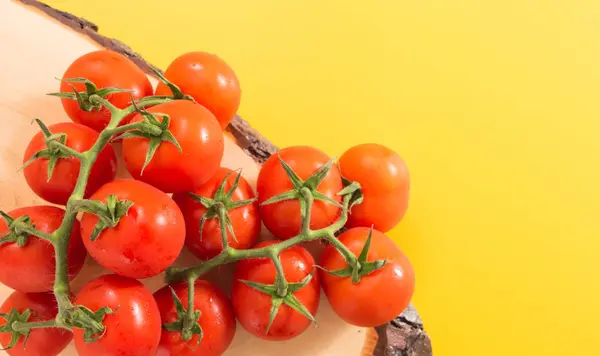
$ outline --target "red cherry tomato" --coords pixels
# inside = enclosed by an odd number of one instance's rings
[[[385,233],[390,230],[402,220],[408,207],[410,183],[408,170],[402,158],[395,152],[384,146],[377,144],[361,144],[353,147],[346,151],[339,159],[340,170],[345,178],[351,181],[356,181],[361,184],[364,200],[361,204],[355,205],[352,209],[347,222],[347,227],[370,227],[374,224],[374,228]]]
[[[223,291],[216,286],[205,280],[199,280],[195,282],[194,293],[194,310],[202,312],[198,322],[203,332],[203,337],[198,345],[198,335],[193,335],[192,339],[188,341],[181,340],[181,332],[168,331],[163,328],[157,356],[168,356],[172,355],[185,356],[199,355],[204,356],[218,356],[224,353],[231,343],[236,332],[236,322],[231,303]],[[176,322],[178,317],[170,288],[166,286],[154,293],[159,309],[163,325]],[[180,283],[172,286],[187,311],[188,304],[188,288],[186,283]]]
[[[116,93],[108,95],[106,99],[115,106],[122,109],[131,105],[131,94],[135,100],[152,95],[153,88],[146,74],[134,63],[122,54],[107,50],[99,50],[85,54],[78,58],[69,66],[64,74],[62,79],[70,79],[79,77],[88,79],[95,84],[98,90],[105,88],[118,88],[127,90],[131,92]],[[80,108],[77,101],[63,98],[61,102],[65,111],[71,120],[89,127],[97,131],[102,131],[110,121],[110,112],[105,108],[93,111],[85,111]],[[60,87],[61,92],[73,93],[72,84],[78,92],[86,92],[85,83],[73,83],[61,82]],[[131,116],[121,121],[121,124],[127,123]]]
[[[60,158],[54,168],[51,179],[47,180],[49,159],[39,158],[23,169],[25,178],[29,186],[38,196],[51,203],[65,205],[75,187],[80,169],[80,161],[76,158]],[[111,146],[107,145],[100,153],[91,170],[85,194],[86,199],[101,186],[115,178],[117,169],[115,152]],[[48,127],[53,134],[63,133],[67,135],[66,145],[79,152],[84,152],[90,149],[98,139],[99,133],[85,126],[73,123],[59,123]],[[23,159],[23,164],[27,161],[37,152],[47,148],[44,137],[40,130],[32,139],[26,149]]]
[[[129,200],[134,203],[128,211],[114,228],[107,228],[92,242],[91,234],[98,220],[98,216],[88,213],[83,214],[81,224],[81,236],[86,248],[91,256],[102,266],[117,274],[137,279],[152,277],[162,272],[174,262],[183,247],[185,236],[185,223],[180,210],[171,198],[159,190],[143,182],[132,180],[117,180],[102,186],[90,199],[105,202],[108,195],[116,195],[119,200]]]
[[[0,282],[13,289],[28,293],[51,291],[55,280],[55,258],[54,249],[51,243],[34,236],[29,236],[25,245],[21,248],[15,243],[6,243],[0,244]],[[49,206],[33,206],[19,208],[6,213],[14,219],[25,215],[29,216],[36,229],[49,234],[58,229],[65,215],[65,211],[57,207]],[[79,222],[75,220],[70,236],[68,248],[68,276],[70,281],[77,276],[83,266],[86,256],[86,252],[79,233]],[[0,237],[10,232],[4,221],[0,219]]]
[[[223,248],[219,219],[215,217],[205,221],[201,235],[199,230],[201,218],[208,211],[203,205],[193,199],[186,193],[177,193],[172,196],[183,213],[186,224],[186,245],[194,255],[201,259],[209,259],[219,254]],[[258,211],[258,203],[256,202],[233,209],[228,212],[237,241],[233,239],[230,232],[227,232],[229,245],[236,249],[248,249],[255,243],[260,233],[261,223]],[[238,174],[226,168],[220,168],[214,176],[206,183],[191,191],[196,195],[213,199],[223,179],[229,174],[225,188],[225,192],[230,190]],[[237,188],[233,193],[231,200],[235,201],[254,199],[254,192],[245,179],[241,177]]]
[[[145,168],[142,175],[142,168],[145,162],[149,139],[139,137],[127,138],[123,140],[123,152],[126,165],[128,170],[135,179],[143,181],[169,193],[190,191],[196,186],[207,182],[219,168],[224,151],[224,140],[223,133],[213,115],[205,108],[200,105],[187,100],[176,100],[149,108],[149,112],[163,113],[170,116],[170,124],[169,129],[182,148],[182,154],[172,143],[163,141],[156,151],[151,161]],[[144,120],[139,114],[131,120],[132,123]]]
[[[300,205],[298,200],[287,200],[272,204],[260,206],[260,215],[267,229],[277,237],[281,239],[286,239],[297,235],[300,231],[302,223],[300,212]],[[258,199],[260,204],[272,197],[291,190],[293,186],[279,160],[278,155],[274,153],[264,164],[259,174],[257,184]],[[280,150],[278,154],[296,173],[304,181],[330,160],[326,154],[314,148],[306,146],[294,146]],[[310,228],[317,229],[326,227],[333,223],[340,213],[340,208],[333,204],[315,199],[311,212]],[[337,167],[333,165],[328,173],[316,190],[339,204],[342,198],[336,194],[344,187]]]
[[[354,284],[351,277],[337,277],[321,271],[323,289],[333,309],[342,319],[351,324],[363,327],[373,327],[385,324],[399,315],[409,304],[413,294],[415,281],[414,272],[410,262],[393,241],[377,230],[373,230],[371,244],[366,261],[387,260],[386,264],[382,268],[362,277],[358,283]],[[355,255],[359,256],[367,239],[370,229],[361,227],[347,230],[339,236],[339,240]],[[325,270],[336,271],[349,267],[342,256],[332,245],[328,245],[322,255],[320,264]]]
[[[25,344],[23,342],[24,340],[23,336],[12,349],[5,351],[11,356],[54,356],[59,355],[64,348],[69,344],[72,339],[72,333],[67,330],[58,328],[38,328],[32,329]],[[0,313],[8,314],[13,308],[22,313],[29,308],[32,312],[27,322],[40,322],[55,319],[58,309],[54,296],[50,293],[23,293],[16,290],[6,299],[0,308]],[[0,333],[0,344],[4,347],[9,346],[11,338],[11,333]],[[0,317],[0,326],[4,325],[7,321],[2,317]]]
[[[228,64],[214,54],[203,52],[189,52],[175,59],[169,66],[164,74],[167,79],[179,87],[183,93],[192,96],[194,100],[211,111],[215,116],[224,129],[235,115],[239,107],[241,98],[241,92],[239,83],[235,73]],[[170,89],[162,83],[158,84],[155,95],[172,95]]]
[[[268,325],[272,303],[272,297],[249,286],[239,280],[253,281],[264,284],[275,284],[276,270],[272,260],[265,258],[255,258],[240,261],[235,268],[232,290],[232,300],[235,313],[241,325],[250,333],[265,340],[288,340],[299,335],[307,329],[311,323],[309,319],[287,305],[282,303],[267,335],[266,330]],[[299,282],[313,271],[315,263],[311,254],[301,246],[297,245],[283,251],[280,256],[286,280],[290,283]],[[313,316],[317,313],[320,300],[320,285],[319,276],[315,273],[309,284],[294,293],[299,302],[304,305]],[[265,241],[256,245],[257,248],[268,246],[277,242],[273,241]]]
[[[103,307],[108,306],[115,313],[104,315],[103,324],[106,329],[104,335],[96,341],[89,343],[84,341],[84,330],[79,328],[73,328],[73,336],[76,349],[79,356],[121,355],[134,356],[156,355],[161,333],[161,322],[158,307],[151,292],[139,281],[116,275],[105,275],[91,281],[83,287],[76,297],[73,305],[82,305],[95,312]]]

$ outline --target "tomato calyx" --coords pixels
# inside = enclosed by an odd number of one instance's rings
[[[106,228],[113,228],[117,226],[121,218],[127,214],[130,208],[134,205],[133,201],[127,200],[119,200],[116,195],[110,195],[106,197],[106,203],[94,200],[88,200],[86,199],[75,201],[71,204],[76,211],[90,213],[96,215],[99,219],[94,228],[90,236],[90,241],[95,241]]]
[[[319,168],[315,173],[305,180],[302,180],[292,168],[278,155],[279,160],[288,177],[293,185],[293,189],[272,197],[260,204],[263,205],[267,205],[287,200],[295,199],[299,200],[303,216],[306,216],[306,200],[304,197],[309,190],[314,200],[320,200],[335,205],[340,208],[344,208],[342,205],[316,190],[317,188],[327,175],[333,164],[333,160],[331,160]]]
[[[192,96],[183,93],[179,87],[170,81],[158,70],[154,68],[152,68],[153,71],[160,81],[164,84],[171,90],[172,94],[172,98],[176,100],[186,100],[195,101]]]
[[[175,332],[181,332],[181,337],[183,341],[188,341],[192,339],[193,335],[199,335],[195,345],[199,345],[203,337],[203,331],[198,322],[201,316],[201,312],[198,310],[193,310],[193,289],[189,289],[192,291],[190,294],[192,298],[189,306],[190,311],[186,310],[183,305],[181,300],[177,295],[174,289],[169,285],[177,315],[177,320],[171,323],[163,324],[163,328],[168,331]],[[192,286],[193,282],[189,284]]]
[[[307,308],[294,296],[295,292],[308,285],[312,279],[313,275],[311,272],[299,282],[295,283],[284,283],[287,287],[282,290],[280,283],[270,284],[265,284],[247,280],[241,280],[239,281],[258,291],[271,296],[272,300],[272,304],[269,317],[269,321],[265,333],[268,334],[271,326],[282,304],[284,304],[290,307],[313,322],[317,326],[317,321]]]
[[[372,236],[373,228],[370,228],[369,234],[361,252],[357,259],[357,262],[355,266],[349,266],[340,270],[332,271],[326,269],[319,266],[317,267],[334,276],[344,278],[351,277],[354,284],[359,283],[361,278],[374,272],[384,267],[387,261],[383,260],[367,261],[368,252],[370,248]]]
[[[233,238],[237,243],[237,239],[234,232],[233,225],[228,213],[230,211],[245,206],[254,202],[257,198],[235,201],[232,200],[232,196],[238,187],[241,177],[241,170],[240,170],[231,187],[228,191],[225,191],[225,186],[229,177],[234,172],[229,172],[223,179],[212,198],[201,196],[191,193],[187,193],[193,200],[203,205],[207,210],[201,217],[199,226],[200,240],[202,240],[202,233],[204,225],[206,221],[213,218],[224,219],[224,223]]]
[[[31,309],[27,309],[20,313],[16,308],[12,308],[9,313],[0,313],[0,317],[2,317],[6,322],[4,325],[0,326],[0,333],[12,333],[11,339],[9,345],[5,348],[0,348],[0,350],[5,351],[14,347],[21,337],[24,337],[23,344],[25,345],[28,338],[30,334],[30,329],[23,330],[14,328],[15,323],[27,323],[32,313]]]
[[[99,309],[95,312],[84,306],[80,305],[76,305],[65,310],[60,315],[62,320],[60,321],[65,325],[77,328],[84,329],[84,342],[91,343],[97,341],[105,334],[107,328],[103,325],[103,321],[106,315],[111,315],[117,312],[118,308],[113,311],[112,309],[106,306]]]
[[[67,82],[73,90],[73,93],[64,92],[52,93],[48,93],[47,95],[55,96],[61,98],[75,100],[78,102],[80,108],[84,111],[90,112],[94,110],[99,110],[103,107],[101,104],[93,102],[90,98],[93,94],[103,98],[111,94],[126,92],[131,92],[127,90],[119,88],[104,88],[99,90],[93,82],[85,78],[81,78],[57,79],[63,82]],[[71,83],[83,83],[86,90],[83,92],[79,92]]]
[[[177,140],[169,130],[170,123],[170,119],[169,115],[162,113],[150,113],[144,109],[140,109],[136,104],[134,100],[132,100],[132,104],[136,112],[141,114],[144,120],[140,123],[139,128],[126,132],[121,135],[114,138],[113,141],[121,140],[126,138],[139,137],[149,139],[148,150],[146,154],[145,161],[141,169],[140,175],[143,175],[144,170],[152,159],[156,151],[163,141],[169,142],[174,145],[181,154],[183,150]],[[163,117],[160,122],[156,117],[156,116]]]
[[[20,247],[24,247],[28,241],[29,233],[27,231],[29,228],[34,229],[35,227],[31,221],[30,217],[26,215],[21,216],[16,219],[14,219],[4,212],[0,210],[0,215],[5,222],[9,230],[9,232],[0,239],[0,246],[5,243],[16,243]]]
[[[351,195],[348,207],[348,212],[350,212],[353,206],[362,203],[364,199],[364,196],[362,192],[360,183],[351,181],[347,179],[340,174],[344,187],[341,191],[336,194],[339,196],[344,196],[348,194],[352,194]]]
[[[43,134],[47,148],[34,153],[23,165],[20,169],[21,170],[29,165],[38,159],[48,159],[47,174],[47,182],[52,178],[53,171],[58,161],[62,158],[74,158],[82,159],[83,155],[81,153],[74,150],[66,145],[67,135],[63,133],[53,134],[45,124],[40,119],[36,118],[34,120],[39,126]]]

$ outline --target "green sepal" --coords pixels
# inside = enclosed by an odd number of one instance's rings
[[[241,177],[241,171],[240,169],[234,181],[229,190],[225,191],[225,187],[228,179],[234,171],[228,172],[219,185],[212,198],[197,195],[192,193],[188,193],[191,199],[199,203],[207,209],[200,219],[199,229],[200,235],[200,240],[202,240],[202,231],[206,220],[214,218],[219,218],[219,209],[225,209],[224,219],[225,225],[234,241],[238,242],[238,241],[233,228],[233,224],[228,213],[230,211],[250,204],[256,201],[255,198],[237,201],[231,200],[236,189],[238,188]]]
[[[16,308],[12,308],[9,313],[4,313],[0,314],[0,315],[6,322],[4,325],[0,326],[0,333],[11,333],[11,339],[8,346],[4,348],[0,348],[1,351],[5,351],[10,349],[14,347],[20,339],[20,338],[24,336],[23,345],[25,345],[30,334],[30,329],[23,331],[17,331],[11,328],[14,322],[19,322],[24,323],[28,322],[32,312],[29,308],[20,313]]]
[[[349,212],[353,206],[362,203],[364,199],[364,196],[362,192],[360,184],[357,182],[353,182],[349,180],[342,176],[342,180],[344,187],[341,191],[336,194],[341,196],[345,195],[352,194],[349,203],[348,208]]]
[[[290,190],[274,196],[261,203],[261,206],[268,205],[288,200],[299,200],[301,205],[301,209],[304,209],[302,201],[304,201],[303,193],[302,192],[304,188],[308,188],[312,194],[313,199],[323,201],[343,209],[343,205],[328,197],[317,190],[317,189],[329,172],[333,164],[333,159],[323,165],[314,173],[310,177],[303,181],[292,168],[289,164],[282,159],[280,155],[277,156],[292,185],[294,187]],[[303,217],[307,215],[305,211],[301,211]]]
[[[94,227],[90,236],[90,241],[95,241],[105,229],[117,226],[121,218],[127,214],[129,210],[134,204],[134,202],[129,200],[119,200],[116,195],[109,195],[106,199],[106,203],[94,200],[81,200],[73,202],[73,206],[76,211],[90,213],[98,217],[98,221]]]
[[[265,284],[247,280],[241,280],[239,281],[260,292],[271,296],[272,300],[272,305],[270,310],[269,321],[265,332],[268,333],[276,316],[282,304],[287,305],[310,320],[317,326],[317,321],[307,308],[294,296],[294,293],[307,285],[312,280],[312,273],[310,273],[299,282],[288,284],[287,293],[283,296],[279,296],[277,293],[277,286],[274,284]]]
[[[176,99],[181,99],[195,101],[190,95],[187,95],[182,92],[179,87],[170,81],[159,71],[154,68],[152,68],[153,71],[160,81],[164,84],[171,90],[172,94],[172,98]]]
[[[361,278],[374,272],[384,267],[387,262],[386,260],[367,261],[368,253],[371,243],[373,227],[371,229],[360,254],[357,259],[357,266],[358,268],[350,266],[339,270],[331,271],[319,266],[315,266],[331,275],[342,278],[351,277],[353,282],[354,283],[358,283]]]
[[[19,169],[19,171],[23,169],[38,159],[48,159],[47,174],[47,182],[51,180],[53,172],[58,161],[63,158],[72,158],[74,156],[63,150],[66,145],[67,135],[63,133],[53,134],[45,124],[38,118],[34,118],[33,121],[37,123],[44,136],[47,148],[34,153]],[[54,142],[58,144],[53,144]]]
[[[16,243],[20,247],[24,247],[27,243],[30,234],[23,232],[25,231],[20,231],[19,226],[26,225],[31,228],[35,228],[35,226],[32,222],[29,216],[25,215],[19,217],[15,219],[11,217],[3,211],[0,211],[0,215],[5,222],[7,226],[8,231],[5,235],[0,238],[0,246],[5,243]]]
[[[148,149],[146,153],[145,161],[141,169],[140,175],[143,175],[144,170],[148,166],[155,154],[159,146],[165,141],[174,145],[181,154],[183,152],[182,148],[177,140],[169,130],[170,122],[170,118],[167,114],[159,113],[151,113],[144,109],[140,109],[132,96],[132,104],[136,112],[138,112],[144,119],[141,128],[125,132],[119,136],[113,138],[113,141],[136,137],[144,138],[149,140]],[[162,117],[161,122],[155,117],[158,116]]]
[[[190,320],[188,311],[186,310],[181,301],[171,286],[169,286],[177,314],[177,320],[170,323],[163,324],[162,328],[168,331],[175,332],[181,332],[182,340],[187,341],[191,340],[194,335],[199,335],[195,345],[199,345],[204,336],[203,331],[198,322],[201,316],[201,312],[198,310],[193,311],[193,320]]]
[[[104,336],[106,332],[106,328],[103,324],[105,316],[115,314],[119,308],[113,310],[107,306],[100,308],[95,312],[88,308],[82,305],[76,305],[65,312],[65,324],[72,327],[79,328],[84,330],[84,342],[89,343],[95,342]]]
[[[112,87],[110,87],[99,89],[97,87],[93,82],[85,78],[78,77],[74,78],[70,78],[64,79],[56,78],[57,80],[68,83],[73,91],[72,93],[65,92],[49,93],[47,95],[53,96],[65,99],[76,100],[81,110],[88,112],[101,109],[102,105],[94,104],[89,100],[90,96],[97,95],[103,98],[109,95],[117,93],[132,92],[129,90]],[[70,83],[83,83],[85,86],[85,91],[80,92]]]

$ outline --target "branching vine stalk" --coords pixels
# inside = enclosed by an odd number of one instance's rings
[[[105,316],[119,311],[105,307],[95,311],[71,302],[67,255],[70,233],[78,213],[84,211],[94,213],[99,216],[98,235],[103,229],[115,226],[120,218],[118,204],[123,203],[127,211],[129,202],[107,201],[106,206],[99,202],[83,199],[92,167],[101,151],[113,140],[134,135],[146,137],[151,140],[166,141],[179,146],[168,130],[169,118],[165,115],[162,122],[143,109],[173,100],[192,100],[158,73],[160,79],[171,88],[174,96],[152,96],[135,101],[132,96],[132,105],[123,109],[117,108],[104,98],[103,94],[122,91],[116,87],[98,91],[94,84],[83,78],[76,78],[70,81],[85,83],[87,92],[57,93],[51,95],[78,101],[83,110],[107,110],[111,116],[110,121],[91,148],[85,152],[78,152],[66,146],[64,135],[50,133],[41,121],[37,121],[45,135],[48,148],[55,155],[61,154],[78,159],[80,163],[79,175],[74,189],[67,202],[65,216],[59,228],[50,234],[36,230],[28,216],[14,219],[1,211],[1,215],[9,229],[9,234],[0,239],[0,243],[18,243],[20,247],[26,243],[27,236],[32,235],[51,242],[55,250],[56,269],[53,290],[58,306],[58,313],[54,320],[28,322],[29,312],[20,313],[13,311],[7,318],[7,323],[0,332],[12,332],[13,339],[28,336],[31,329],[47,327],[55,327],[67,329],[80,328],[85,330],[85,341],[92,342],[102,337],[106,331],[103,322]],[[247,281],[242,281],[249,286],[272,296],[272,307],[268,329],[273,321],[280,306],[286,304],[312,320],[316,320],[292,294],[310,282],[312,273],[299,282],[291,283],[286,280],[280,256],[283,251],[296,245],[315,240],[325,240],[338,250],[349,266],[340,271],[326,271],[335,275],[350,276],[355,283],[364,275],[382,267],[386,261],[365,262],[368,242],[360,257],[355,255],[337,239],[335,234],[345,226],[351,206],[361,202],[360,186],[356,183],[344,181],[345,188],[338,193],[342,200],[341,204],[327,197],[316,190],[332,166],[332,161],[323,166],[312,176],[305,180],[300,179],[286,163],[279,159],[295,189],[267,200],[262,204],[273,204],[284,200],[295,199],[299,201],[302,223],[298,235],[268,246],[243,250],[232,248],[228,240],[228,231],[233,239],[236,239],[227,211],[249,204],[254,200],[232,201],[231,197],[239,182],[241,171],[230,191],[224,192],[226,176],[214,197],[191,197],[209,209],[201,221],[200,232],[206,219],[218,218],[223,248],[220,254],[193,267],[185,269],[171,267],[167,269],[165,279],[168,284],[182,282],[187,284],[188,292],[187,311],[172,288],[174,304],[178,313],[178,321],[162,326],[167,330],[180,332],[183,340],[188,341],[198,334],[198,344],[204,334],[198,323],[201,313],[194,309],[195,282],[206,273],[218,266],[250,258],[265,258],[271,260],[277,273],[273,285],[268,285]],[[310,224],[312,207],[315,200],[325,201],[340,207],[340,215],[329,227],[312,230]],[[146,120],[119,126],[120,121],[135,112],[140,113]],[[151,148],[146,158],[148,163],[153,153]]]

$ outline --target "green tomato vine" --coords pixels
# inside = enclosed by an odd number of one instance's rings
[[[154,114],[163,117],[161,121],[143,109],[174,100],[192,100],[160,74],[155,74],[172,90],[173,96],[151,96],[136,101],[132,99],[132,105],[124,109],[117,108],[104,98],[108,94],[123,91],[117,87],[98,90],[94,84],[85,78],[76,78],[66,81],[86,83],[86,92],[54,93],[49,95],[77,100],[81,108],[88,111],[105,109],[110,112],[111,120],[92,147],[87,152],[78,152],[66,146],[64,135],[52,133],[39,119],[35,119],[44,134],[47,148],[35,154],[30,161],[39,158],[45,158],[54,163],[64,157],[74,157],[80,161],[80,170],[76,185],[67,203],[65,216],[59,228],[51,234],[38,231],[27,216],[15,219],[0,211],[10,232],[0,239],[0,243],[16,243],[23,247],[31,235],[50,242],[54,247],[56,259],[55,280],[53,290],[58,306],[58,312],[54,320],[39,322],[29,322],[30,310],[20,313],[13,309],[10,313],[1,315],[7,322],[0,328],[0,332],[13,333],[9,349],[23,336],[26,340],[33,328],[55,327],[67,329],[80,328],[84,330],[84,339],[88,342],[94,342],[103,336],[106,331],[103,321],[106,315],[119,312],[106,307],[93,311],[82,305],[75,305],[71,302],[67,255],[71,229],[79,212],[87,212],[99,216],[92,238],[98,238],[104,229],[114,227],[131,206],[133,202],[107,199],[107,203],[84,199],[84,194],[91,169],[100,152],[113,140],[136,136],[148,138],[150,143],[145,165],[149,163],[159,145],[166,141],[180,149],[176,139],[169,131],[169,116],[162,114]],[[272,304],[268,329],[284,303],[316,323],[315,319],[293,294],[308,284],[312,277],[312,272],[298,283],[289,283],[285,277],[280,256],[282,251],[298,244],[318,240],[325,240],[337,249],[346,260],[348,267],[339,271],[325,271],[339,277],[351,277],[356,284],[363,276],[383,267],[385,261],[365,261],[370,242],[369,237],[360,256],[356,256],[336,238],[336,233],[344,227],[351,207],[362,202],[359,184],[344,180],[345,188],[337,194],[342,197],[342,204],[337,203],[316,190],[331,168],[333,161],[323,166],[308,179],[302,180],[284,161],[279,159],[293,185],[292,189],[268,200],[262,204],[273,204],[284,200],[297,199],[300,204],[302,226],[298,235],[270,246],[243,250],[232,248],[228,242],[227,231],[235,238],[228,212],[253,201],[232,202],[231,196],[237,187],[241,172],[228,192],[224,191],[226,176],[213,198],[189,195],[208,209],[201,221],[200,231],[206,219],[219,219],[223,250],[220,254],[193,267],[184,269],[171,267],[166,270],[165,283],[187,282],[188,286],[188,304],[186,309],[173,291],[172,295],[178,316],[177,321],[163,325],[166,330],[180,332],[183,340],[188,341],[195,335],[199,335],[198,344],[202,338],[203,332],[198,322],[201,316],[199,311],[194,310],[194,284],[196,280],[217,266],[251,258],[269,258],[274,265],[277,273],[273,284],[264,284],[248,281],[241,281],[254,289],[272,296]],[[339,218],[330,226],[316,230],[310,229],[311,211],[314,200],[322,200],[339,206],[342,210]],[[137,111],[144,117],[144,121],[118,126],[122,119]],[[49,163],[49,178],[53,172]]]

